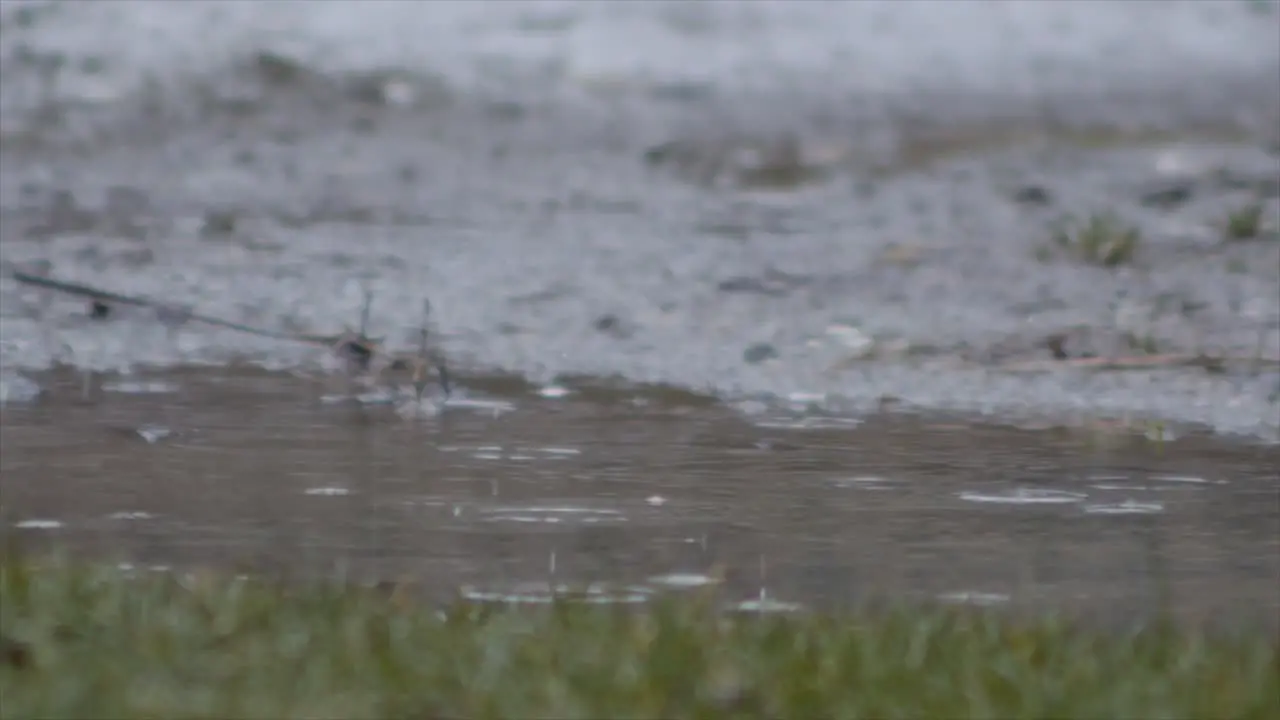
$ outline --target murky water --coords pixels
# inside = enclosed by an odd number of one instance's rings
[[[888,597],[1065,609],[1125,618],[1168,601],[1177,613],[1191,618],[1274,621],[1280,606],[1280,520],[1279,449],[1190,436],[1159,444],[1135,435],[971,425],[892,414],[856,419],[809,416],[793,407],[742,413],[705,398],[666,390],[583,382],[539,388],[511,378],[465,379],[466,390],[439,416],[407,421],[390,407],[325,401],[333,383],[255,371],[186,372],[95,381],[86,396],[76,375],[54,376],[40,404],[4,408],[0,428],[0,516],[7,536],[30,548],[60,545],[154,569],[207,565],[304,575],[344,570],[363,579],[410,579],[441,599],[461,591],[475,597],[539,602],[554,585],[587,586],[602,600],[635,601],[712,582],[724,582],[727,596],[765,607],[823,607]]]

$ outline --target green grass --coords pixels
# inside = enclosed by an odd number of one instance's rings
[[[444,611],[415,603],[406,595],[337,585],[289,586],[208,576],[186,579],[158,573],[129,579],[113,569],[54,561],[39,565],[11,559],[0,565],[0,715],[17,718],[255,718],[628,717],[913,718],[1215,718],[1280,717],[1280,649],[1274,636],[1263,633],[1217,636],[1160,623],[1127,633],[1090,631],[1057,617],[1028,622],[973,609],[894,609],[834,615],[728,615],[714,610],[711,596],[659,602],[642,611],[597,607],[566,601],[538,609],[504,610],[463,603]]]
[[[1086,221],[1080,222],[1072,218],[1065,218],[1056,223],[1052,233],[1052,244],[1080,261],[1087,264],[1110,268],[1126,265],[1133,262],[1140,246],[1142,238],[1139,230],[1122,222],[1115,214],[1103,213],[1090,216]]]
[[[1266,235],[1263,221],[1264,209],[1261,203],[1251,203],[1232,212],[1227,216],[1223,229],[1224,239],[1228,241],[1241,241],[1261,238]]]

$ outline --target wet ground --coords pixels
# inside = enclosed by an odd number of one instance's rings
[[[20,288],[10,277],[18,269],[160,299],[234,322],[328,334],[356,320],[365,288],[374,293],[373,333],[411,347],[424,296],[432,301],[443,349],[473,372],[503,371],[545,382],[560,374],[617,375],[730,396],[820,394],[831,412],[867,411],[888,394],[920,408],[989,413],[1126,414],[1208,424],[1224,432],[1280,437],[1280,92],[1274,3],[1015,4],[963,3],[588,3],[433,4],[428,11],[407,3],[188,3],[172,8],[125,2],[14,5],[0,24],[0,315],[0,379],[60,362],[95,368],[249,361],[275,368],[306,366],[312,357],[291,345],[195,326],[174,334],[143,312],[106,326],[82,322],[83,306]],[[1065,359],[1202,354],[1227,361],[1223,373],[1160,365],[1121,372],[1007,372],[1005,366]]]
[[[356,403],[333,380],[247,370],[230,373],[195,370],[88,379],[68,370],[41,379],[51,389],[38,404],[5,408],[0,425],[0,509],[6,537],[30,548],[68,547],[142,571],[210,566],[304,578],[344,571],[363,580],[403,580],[441,600],[460,592],[472,597],[531,602],[546,598],[549,585],[591,589],[602,601],[639,601],[656,594],[722,581],[726,596],[770,608],[831,607],[886,598],[978,603],[1039,610],[1054,608],[1110,619],[1147,616],[1159,606],[1194,620],[1275,622],[1280,602],[1280,492],[1274,480],[1280,449],[1259,444],[1229,443],[1187,427],[1174,440],[1154,441],[1149,428],[987,426],[885,410],[859,419],[826,415],[803,403],[726,405],[688,392],[583,379],[542,387],[514,377],[467,377],[439,415],[407,418],[388,405]]]
[[[613,581],[627,598],[719,571],[734,595],[817,605],[884,594],[1132,614],[1166,599],[1183,615],[1274,618],[1277,605],[1277,446],[1280,433],[1280,57],[1276,3],[718,2],[119,2],[6,2],[0,14],[0,472],[5,532],[34,544],[60,540],[143,567],[218,563],[320,573],[345,560],[358,575],[415,577],[437,592],[509,593],[520,583]],[[429,297],[433,342],[462,376],[465,393],[442,416],[406,420],[392,407],[325,403],[332,382],[294,377],[326,365],[320,348],[182,320],[189,312],[277,332],[329,335],[357,325],[367,292],[373,298],[368,330],[394,351],[413,351]],[[82,301],[16,282],[19,271],[154,299],[178,313],[114,307],[104,323]],[[58,365],[112,372],[143,367],[258,367],[254,370],[185,372],[115,390]],[[612,388],[552,392],[575,377],[619,377]]]

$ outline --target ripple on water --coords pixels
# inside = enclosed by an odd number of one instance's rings
[[[827,393],[802,391],[794,391],[785,395],[785,398],[788,403],[798,406],[807,406],[824,403],[827,398]]]
[[[865,490],[884,490],[891,489],[897,482],[884,476],[872,475],[856,475],[854,476],[836,478],[831,481],[832,485],[839,488],[853,488]]]
[[[1019,488],[1004,492],[988,493],[967,491],[959,493],[960,499],[971,502],[997,504],[1054,504],[1077,503],[1087,498],[1085,494],[1066,491],[1051,490],[1030,488]]]
[[[129,562],[121,562],[116,565],[117,569],[125,573],[131,573],[140,570],[144,570],[157,573],[162,573],[171,571],[171,566],[163,564],[154,564],[143,567],[137,566]]]
[[[803,609],[802,604],[769,598],[766,592],[762,590],[759,596],[732,603],[728,606],[730,610],[745,612],[766,613],[776,613],[795,612]]]
[[[39,530],[58,529],[65,525],[60,521],[51,519],[29,519],[15,523],[14,527],[21,529],[35,529]]]
[[[387,501],[385,501],[381,504],[392,505],[401,507],[432,508],[447,507],[454,504],[453,500],[442,496],[426,495],[400,497]]]
[[[536,393],[543,398],[554,399],[564,398],[572,392],[567,388],[557,385],[550,385],[540,388]]]
[[[439,416],[443,409],[440,403],[428,398],[411,398],[396,405],[395,411],[398,416],[407,420],[413,420],[434,418]]]
[[[1204,478],[1197,476],[1165,474],[1167,475],[1154,475],[1150,477],[1150,480],[1155,482],[1185,484],[1210,485],[1224,485],[1228,482],[1224,480],[1213,480]]]
[[[939,595],[938,600],[945,603],[964,604],[988,607],[1006,603],[1010,600],[1010,596],[1006,594],[976,591],[958,591]]]
[[[502,460],[526,462],[544,460],[561,460],[581,454],[581,450],[575,448],[561,447],[519,447],[507,451],[501,446],[492,445],[472,446],[443,445],[436,447],[439,452],[448,453],[465,452],[469,453],[471,458],[482,460]]]
[[[102,386],[102,391],[112,393],[141,395],[156,394],[167,394],[177,392],[178,387],[175,383],[163,381],[107,381]]]
[[[444,409],[467,410],[482,412],[495,416],[514,410],[516,406],[511,402],[483,398],[453,397],[443,401],[428,397],[417,399],[414,393],[389,389],[376,389],[371,391],[355,394],[324,394],[320,399],[323,404],[338,405],[352,403],[364,406],[394,406],[396,413],[405,419],[437,417]]]
[[[114,520],[143,520],[152,519],[156,516],[152,514],[144,511],[122,511],[111,513],[107,518]]]
[[[354,403],[367,406],[392,405],[397,401],[397,394],[384,388],[357,394],[327,394],[320,397],[321,404],[341,404]]]
[[[767,429],[798,430],[813,430],[846,429],[856,427],[861,424],[862,420],[854,418],[807,416],[795,418],[768,418],[757,421],[753,424],[758,428]]]
[[[500,453],[503,447],[495,445],[468,446],[450,445],[442,445],[437,448],[438,451],[447,453],[458,452],[477,452]]]
[[[549,604],[559,599],[592,604],[636,604],[648,601],[654,590],[640,586],[614,586],[603,583],[590,583],[583,586],[575,586],[568,584],[552,584],[545,582],[522,582],[503,587],[485,589],[472,586],[463,586],[459,591],[465,599],[477,602],[509,604]]]
[[[172,429],[158,425],[144,425],[135,430],[137,435],[149,444],[155,444],[173,435]]]
[[[452,397],[445,401],[444,407],[452,409],[464,409],[487,412],[491,414],[496,415],[515,410],[516,407],[514,403],[500,400],[462,397]]]
[[[478,511],[484,522],[497,522],[541,524],[591,524],[622,523],[628,520],[619,510],[573,506],[501,506],[499,507],[483,508]]]
[[[581,454],[581,450],[576,448],[562,447],[545,447],[541,448],[536,448],[536,451],[544,455],[549,456],[549,459],[561,459],[574,456]]]
[[[653,576],[648,579],[649,583],[658,586],[674,589],[687,589],[703,587],[719,583],[721,579],[707,575],[698,573],[671,573],[662,575]]]
[[[1083,511],[1088,514],[1106,514],[1110,515],[1133,514],[1155,514],[1163,512],[1164,508],[1163,504],[1158,502],[1141,502],[1130,499],[1120,503],[1108,504],[1092,504],[1084,506]]]
[[[312,496],[345,496],[351,494],[351,491],[347,488],[335,486],[328,486],[324,487],[316,487],[305,489],[304,494]]]

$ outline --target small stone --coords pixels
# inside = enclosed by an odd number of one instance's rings
[[[743,360],[749,364],[759,364],[777,358],[779,354],[772,344],[764,343],[757,343],[747,348],[743,354]]]
[[[593,326],[596,330],[604,334],[617,339],[628,339],[633,333],[633,328],[618,316],[612,313],[608,313],[600,316],[594,321]]]
[[[1189,201],[1193,195],[1194,187],[1191,182],[1182,180],[1175,180],[1162,183],[1149,188],[1142,193],[1139,200],[1141,204],[1150,207],[1164,209],[1172,209],[1182,205]]]
[[[227,236],[235,233],[237,224],[237,217],[235,212],[231,210],[218,209],[205,212],[200,232],[201,237],[207,239]]]
[[[1016,203],[1024,205],[1033,205],[1042,206],[1051,204],[1052,200],[1052,196],[1046,188],[1036,185],[1029,185],[1016,189],[1012,195],[1012,199]]]

